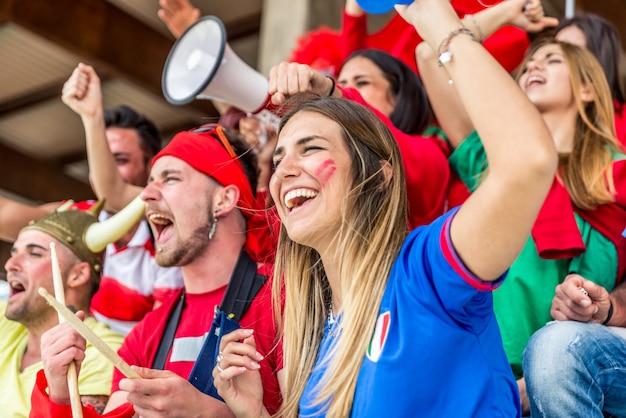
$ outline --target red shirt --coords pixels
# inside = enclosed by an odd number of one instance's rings
[[[428,137],[409,135],[396,128],[387,117],[372,107],[364,101],[356,89],[338,87],[342,92],[345,98],[361,104],[373,111],[391,131],[399,147],[404,167],[407,186],[408,210],[409,208],[408,225],[410,230],[430,223],[443,214],[447,208],[447,200],[451,174],[446,156],[435,139]]]
[[[264,355],[260,371],[264,393],[264,405],[270,413],[277,412],[281,402],[281,396],[276,373],[282,366],[282,345],[277,343],[273,315],[270,279],[259,292],[240,321],[241,326],[245,328],[253,328],[257,350]],[[165,369],[172,371],[184,378],[188,377],[202,345],[200,338],[209,331],[213,317],[214,305],[219,305],[226,290],[225,286],[214,291],[202,294],[186,295],[186,301],[175,336],[174,343],[165,365]],[[166,326],[167,320],[182,294],[182,289],[177,295],[150,313],[129,333],[118,353],[129,364],[144,367],[151,367]],[[67,417],[70,406],[59,406],[50,401],[46,393],[45,375],[42,370],[39,375],[31,400],[32,404],[31,417]],[[127,403],[105,415],[107,417],[133,417],[134,411]],[[118,391],[119,382],[124,376],[116,369],[113,377],[112,392]],[[83,407],[85,418],[101,416],[90,407]],[[272,272],[269,265],[263,265],[257,273],[271,277]],[[199,345],[193,350],[194,343]]]

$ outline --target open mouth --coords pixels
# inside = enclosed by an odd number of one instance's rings
[[[540,85],[545,84],[545,79],[541,77],[537,76],[531,76],[527,79],[526,83],[526,87],[530,87],[532,85]]]
[[[157,242],[162,240],[165,235],[165,231],[173,225],[173,223],[170,218],[162,214],[156,212],[148,214],[148,219],[152,226],[155,233],[155,238]]]
[[[297,207],[302,206],[306,202],[314,198],[318,195],[318,192],[308,189],[295,189],[290,191],[285,195],[284,200],[284,204],[286,208],[290,211]]]
[[[16,280],[9,280],[10,290],[10,297],[23,292],[25,291],[25,288],[23,284]]]

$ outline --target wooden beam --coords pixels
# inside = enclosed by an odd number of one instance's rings
[[[86,160],[87,156],[86,150],[82,150],[76,152],[65,154],[56,158],[50,160],[50,163],[56,167],[60,167],[71,164]]]
[[[162,69],[174,41],[106,1],[102,0],[3,0],[0,10],[0,21],[10,21],[27,29],[93,62],[106,63],[113,76],[118,76],[126,79],[157,95],[162,96],[161,83]],[[208,101],[194,101],[185,106],[210,115],[218,113]]]
[[[0,144],[0,188],[32,200],[47,202],[66,199],[83,200],[94,198],[94,194],[89,185],[79,181],[63,173],[61,169],[45,162],[34,159]]]
[[[41,87],[34,91],[29,91],[20,96],[11,99],[4,102],[0,102],[0,117],[5,116],[12,112],[18,112],[22,110],[27,110],[31,106],[35,106],[50,100],[57,100],[61,98],[62,90],[67,78],[64,78],[51,83],[47,86]],[[109,73],[105,71],[99,71],[98,74],[102,84],[111,79]]]
[[[141,22],[128,15],[108,2],[101,0],[57,0],[53,2],[44,0],[31,0],[26,2],[18,0],[8,0],[7,19],[74,52],[94,60],[109,63],[117,70],[127,75],[135,82],[152,91],[160,84],[161,69],[172,44],[171,40],[151,29]]]
[[[34,106],[53,99],[57,99],[60,97],[64,82],[55,83],[45,87],[37,89],[36,91],[30,91],[23,95],[4,102],[0,102],[0,117],[5,116],[10,113],[26,109],[31,106]]]

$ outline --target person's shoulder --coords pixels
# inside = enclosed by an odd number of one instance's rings
[[[159,306],[146,314],[133,328],[126,337],[127,341],[130,338],[136,338],[142,341],[147,336],[156,335],[163,330],[168,319],[175,306],[179,301],[185,288],[181,288],[170,296]]]
[[[417,268],[426,268],[426,266],[432,266],[427,269],[435,267],[439,268],[448,256],[454,257],[455,251],[452,245],[449,234],[450,226],[453,219],[458,210],[458,207],[450,210],[429,224],[418,227],[409,233],[403,244],[399,255],[395,262],[406,269],[413,271]]]
[[[456,207],[443,214],[429,224],[418,227],[411,231],[405,241],[405,246],[410,243],[417,240],[426,238],[434,235],[438,237],[449,228],[449,225],[457,211],[459,207]]]
[[[273,266],[265,264],[264,267],[257,270],[257,280],[263,280],[263,283],[256,294],[250,306],[253,311],[262,311],[266,309],[271,309],[272,299]]]
[[[139,322],[137,326],[141,325],[143,323],[150,324],[154,324],[160,322],[169,317],[170,313],[174,308],[177,303],[181,300],[182,295],[184,291],[184,287],[182,287],[173,292],[156,308],[146,314],[143,319]]]
[[[265,322],[268,318],[272,319],[273,309],[272,286],[273,280],[273,264],[262,264],[257,271],[257,280],[264,280],[263,284],[255,295],[248,308],[248,309],[241,319],[243,324],[257,323],[259,321]]]

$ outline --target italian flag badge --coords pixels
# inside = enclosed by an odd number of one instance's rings
[[[368,348],[366,355],[369,360],[373,362],[377,362],[381,355],[388,336],[391,317],[389,311],[379,314],[376,324],[373,335]]]

